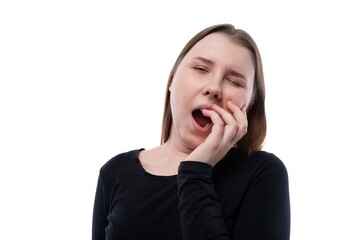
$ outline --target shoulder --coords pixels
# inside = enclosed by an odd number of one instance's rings
[[[266,170],[270,172],[277,172],[280,174],[287,174],[287,170],[285,165],[281,159],[274,154],[269,152],[263,151],[258,151],[249,155],[249,161],[253,161],[258,162],[260,171],[261,170]]]
[[[285,164],[284,164],[282,160],[273,153],[272,153],[265,151],[258,151],[251,153],[248,157],[250,162],[251,161],[256,162],[263,167],[268,168],[275,168],[281,170],[286,170]]]
[[[236,149],[231,149],[228,154],[224,160],[220,162],[219,166],[215,166],[214,170],[220,174],[234,174],[232,175],[247,177],[252,179],[271,175],[272,177],[277,176],[281,178],[287,178],[287,170],[285,165],[281,159],[274,154],[266,151],[257,151],[252,153],[248,155]]]
[[[278,157],[273,153],[261,150],[259,151],[252,152],[252,153],[248,155],[239,151],[239,150],[234,149],[229,152],[229,158],[232,158],[233,160],[238,162],[241,161],[247,162],[252,165],[267,167],[272,166],[272,167],[281,168],[285,168],[285,166],[281,159]]]
[[[251,192],[258,194],[262,193],[271,195],[278,194],[286,195],[288,192],[288,177],[286,168],[282,160],[274,154],[266,151],[260,151],[254,152],[249,155],[236,149],[233,149],[229,151],[228,155],[213,168],[213,179],[216,191],[219,197],[224,203],[228,203],[229,199],[234,199],[234,202],[241,202],[243,197]]]
[[[252,183],[259,186],[259,184],[269,186],[269,188],[275,187],[280,188],[284,187],[284,189],[288,188],[288,173],[285,165],[282,160],[272,153],[264,151],[259,151],[253,153],[249,155],[249,162],[255,162],[257,166],[253,169],[252,176]]]
[[[133,159],[137,158],[139,151],[143,150],[141,149],[136,149],[121,153],[113,157],[109,160],[101,167],[101,171],[106,171],[109,169],[116,167],[125,163],[128,162]]]
[[[100,172],[100,176],[103,178],[111,178],[115,177],[120,174],[119,173],[125,169],[128,169],[132,164],[136,164],[136,160],[138,156],[139,152],[143,149],[135,149],[125,152],[121,153],[113,157],[109,160],[101,167]]]
[[[239,164],[247,164],[259,166],[262,165],[266,166],[271,165],[277,165],[282,168],[285,167],[283,162],[274,154],[266,151],[257,151],[250,153],[252,154],[247,154],[237,149],[231,149],[228,153],[224,160],[228,164],[234,165]]]

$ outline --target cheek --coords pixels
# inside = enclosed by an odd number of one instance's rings
[[[240,105],[238,106],[241,107],[245,105],[247,108],[250,104],[252,99],[252,90],[243,90],[242,94],[240,96],[239,95],[237,99]]]
[[[246,97],[246,105],[247,107],[251,104],[252,100],[252,94],[253,96],[252,91],[248,91]]]
[[[184,78],[182,74],[180,73],[182,72],[177,72],[174,77],[172,81],[171,88],[171,90],[172,92],[177,94],[182,92],[184,87],[185,87],[186,83],[187,82],[183,81]]]
[[[248,92],[244,90],[239,91],[241,92],[237,91],[233,92],[232,94],[228,95],[228,97],[224,99],[224,106],[226,105],[225,103],[229,100],[230,100],[236,105],[240,108],[241,108],[245,105],[246,106],[248,106],[250,101],[250,94],[246,93]]]
[[[173,80],[172,85],[171,83],[170,101],[173,112],[181,112],[184,105],[186,105],[185,101],[186,102],[188,98],[188,89],[190,89],[190,87],[184,80],[181,75],[177,75]]]
[[[194,80],[189,77],[189,76],[185,74],[179,73],[173,80],[173,82],[171,87],[171,91],[175,98],[180,99],[178,100],[182,102],[187,101],[191,98],[192,98],[194,92],[197,87]]]

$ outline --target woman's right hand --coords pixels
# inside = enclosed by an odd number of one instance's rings
[[[227,101],[227,105],[228,111],[221,107],[214,104],[211,109],[203,109],[202,111],[203,115],[211,118],[213,125],[210,133],[203,143],[193,150],[185,160],[197,161],[206,163],[215,166],[226,154],[246,133],[248,124],[247,120],[246,107],[242,105],[241,109],[231,101]]]

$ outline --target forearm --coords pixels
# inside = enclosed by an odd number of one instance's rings
[[[179,208],[183,239],[188,240],[195,239],[199,240],[208,239],[214,239],[218,240],[223,239],[229,239],[228,232],[223,217],[220,203],[216,201],[217,196],[211,179],[212,167],[207,164],[197,162],[187,161],[180,164],[178,176]]]

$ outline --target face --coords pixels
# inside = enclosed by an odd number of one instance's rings
[[[199,120],[199,109],[210,108],[213,103],[227,110],[226,103],[230,100],[240,108],[249,106],[251,100],[253,89],[255,72],[251,54],[247,48],[235,43],[225,35],[220,33],[212,33],[196,43],[193,47],[187,54],[179,65],[175,73],[170,86],[170,103],[172,111],[173,123],[171,131],[170,140],[182,147],[191,151],[203,142],[209,134],[211,130],[211,123],[204,126],[198,122],[206,122],[204,118]]]

